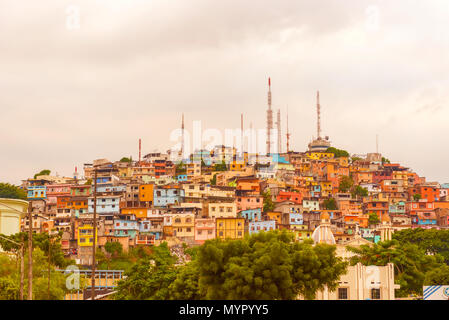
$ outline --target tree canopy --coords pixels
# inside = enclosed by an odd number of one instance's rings
[[[277,231],[263,232],[248,236],[244,239],[223,241],[219,239],[210,240],[200,247],[198,255],[198,261],[200,277],[200,288],[204,288],[206,299],[294,299],[301,295],[308,299],[313,299],[318,290],[323,289],[326,284],[330,290],[337,288],[339,278],[346,270],[346,263],[334,254],[337,247],[324,244],[313,245],[309,242],[293,242],[293,234]]]
[[[122,157],[120,160],[120,162],[128,162],[128,163],[132,162],[132,159],[127,157]]]
[[[274,210],[275,205],[272,199],[271,193],[270,189],[267,189],[266,191],[262,193],[263,199],[263,212],[269,212]]]
[[[360,197],[364,197],[368,196],[368,190],[365,188],[358,185],[357,185],[353,187],[351,193],[353,198]]]
[[[27,199],[27,195],[25,191],[16,186],[12,185],[8,183],[0,183],[0,198],[18,199],[25,200]]]
[[[380,223],[380,220],[377,214],[372,212],[370,214],[369,212],[369,216],[368,223],[371,225],[376,225]]]
[[[225,171],[227,170],[227,166],[224,160],[220,163],[216,163],[213,167],[213,171]]]
[[[427,255],[425,251],[414,244],[405,242],[404,244],[396,240],[379,242],[371,246],[367,245],[362,245],[358,248],[348,246],[348,250],[357,254],[350,259],[351,266],[359,262],[365,265],[372,265],[383,266],[390,262],[393,263],[395,272],[395,283],[400,284],[400,289],[395,293],[399,297],[403,297],[411,294],[422,295],[423,285],[425,277],[428,272],[444,266],[442,257],[438,255]]]
[[[342,176],[340,180],[339,187],[339,191],[342,192],[346,192],[350,191],[352,187],[354,184],[354,182],[352,178],[348,176]]]
[[[437,254],[441,255],[445,259],[445,263],[449,265],[449,230],[426,229],[418,228],[412,229],[406,229],[394,232],[392,237],[398,241],[402,243],[406,242],[418,245],[422,249],[426,251],[426,253],[433,254]]]
[[[335,158],[344,157],[349,157],[349,153],[346,150],[338,149],[334,147],[330,147],[328,148],[327,148],[326,152],[333,153]]]
[[[47,169],[43,169],[45,170],[41,170],[38,174],[37,172],[34,176],[34,180],[35,179],[39,176],[44,175],[50,175],[51,171]]]
[[[133,265],[129,271],[125,272],[126,277],[120,281],[117,288],[117,292],[114,296],[114,299],[121,300],[166,300],[170,298],[169,287],[176,278],[176,268],[175,266],[176,258],[171,255],[166,242],[163,242],[160,246],[152,247],[152,253],[140,259]]]
[[[62,272],[54,271],[54,265],[51,266],[50,297],[48,294],[48,259],[45,255],[45,252],[38,247],[33,249],[33,299],[38,300],[44,300],[48,299],[53,300],[62,300],[68,291],[66,287],[66,277]],[[17,260],[7,255],[0,255],[0,300],[18,300],[20,296],[20,279],[19,264]],[[25,275],[28,275],[28,255],[25,255],[24,259]],[[28,281],[24,281],[24,299],[27,299],[28,287]]]
[[[338,207],[337,206],[336,200],[333,198],[328,198],[330,199],[326,199],[323,201],[323,205],[326,210],[337,210]]]

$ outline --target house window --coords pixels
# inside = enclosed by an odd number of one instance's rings
[[[347,300],[348,298],[348,289],[346,288],[338,288],[338,299],[341,300]]]
[[[371,291],[371,299],[374,300],[380,300],[381,298],[381,296],[380,289],[376,288],[372,288]]]

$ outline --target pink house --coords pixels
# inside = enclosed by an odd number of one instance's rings
[[[243,195],[241,196],[237,196],[236,198],[237,212],[239,212],[243,210],[255,209],[259,208],[263,208],[263,196],[259,195]]]
[[[215,219],[213,218],[199,218],[195,219],[195,227],[194,240],[199,243],[203,243],[207,240],[216,238],[215,237]]]

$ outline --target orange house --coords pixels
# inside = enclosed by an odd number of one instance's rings
[[[368,183],[372,183],[373,181],[373,172],[367,171],[359,171],[353,173],[353,179],[355,184]]]
[[[260,194],[260,183],[259,179],[255,178],[241,178],[236,181],[236,190],[243,191],[249,191],[256,194]]]
[[[380,219],[386,214],[388,214],[389,208],[389,203],[386,201],[369,201],[364,204],[364,212],[365,214],[376,213]]]
[[[147,214],[148,208],[122,208],[121,211],[122,214],[126,214],[133,215],[138,219],[143,218],[147,218]]]
[[[409,196],[413,201],[413,195],[417,194],[421,195],[421,199],[425,199],[429,202],[439,201],[440,189],[436,187],[432,186],[428,186],[424,185],[425,186],[418,186],[411,188],[408,189]]]
[[[266,220],[275,220],[276,222],[276,226],[282,224],[282,216],[281,212],[267,212],[266,215],[269,218]]]
[[[139,186],[139,201],[142,202],[148,202],[151,204],[153,204],[154,192],[154,184],[143,184]]]
[[[289,201],[291,201],[297,204],[302,204],[302,201],[303,197],[301,193],[295,192],[280,191],[277,197],[276,198],[276,202]]]

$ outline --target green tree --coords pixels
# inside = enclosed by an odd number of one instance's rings
[[[333,147],[329,147],[326,151],[326,152],[333,153],[335,158],[344,157],[349,157],[349,153],[345,150],[339,149]]]
[[[128,163],[132,162],[131,158],[126,157],[122,157],[120,160],[120,162],[128,162]]]
[[[382,157],[382,164],[387,163],[389,164],[390,162],[390,160],[384,157]]]
[[[351,157],[351,162],[353,163],[357,161],[362,160],[362,158],[358,157]]]
[[[69,259],[65,258],[64,254],[62,250],[60,241],[61,239],[62,233],[55,235],[50,236],[49,234],[45,233],[37,233],[33,235],[32,240],[33,244],[33,248],[39,248],[44,254],[48,259],[48,255],[50,252],[50,263],[60,268],[64,268],[70,264],[74,264],[74,260]],[[3,235],[2,236],[10,239],[18,243],[24,243],[24,249],[27,250],[28,232],[21,232],[9,236]],[[16,245],[4,239],[0,238],[0,245],[5,251],[18,252],[19,247]]]
[[[152,248],[153,252],[148,256],[137,261],[132,267],[130,271],[125,272],[126,278],[120,281],[117,288],[117,292],[114,296],[114,299],[121,300],[165,300],[170,298],[169,287],[177,277],[175,264],[176,258],[171,255],[166,242],[158,246]]]
[[[210,180],[211,185],[216,185],[217,179],[217,174],[214,174],[213,178]]]
[[[38,174],[37,172],[34,176],[34,180],[35,179],[39,176],[44,175],[50,175],[51,171],[47,169],[43,169],[45,170],[41,170]]]
[[[175,170],[176,172],[176,174],[182,174],[186,172],[186,165],[182,162],[184,161],[180,161],[176,166]]]
[[[413,197],[414,201],[419,201],[421,198],[421,194],[414,194]]]
[[[293,235],[285,231],[277,231],[262,232],[237,240],[222,240],[218,239],[206,241],[200,248],[198,253],[199,279],[200,289],[204,290],[206,299],[296,299],[300,294],[309,299],[313,299],[317,291],[327,286],[332,290],[336,288],[340,276],[346,272],[346,263],[334,254],[337,247],[324,244],[312,245],[310,241],[302,242],[293,242]]]
[[[361,197],[365,197],[368,196],[368,191],[367,189],[362,187],[358,185],[354,186],[351,193],[353,198]]]
[[[377,214],[372,212],[370,214],[369,212],[369,217],[368,221],[369,225],[376,225],[380,223],[380,220]]]
[[[50,297],[48,294],[48,259],[40,248],[36,247],[33,251],[33,300],[62,300],[67,291],[65,280],[66,276],[62,273],[54,270],[54,264],[51,268]],[[20,267],[17,260],[5,255],[0,255],[0,300],[5,299],[19,299],[20,276],[19,271]],[[24,299],[27,299],[28,288],[28,282],[24,281]],[[28,255],[25,255],[24,262],[26,276],[28,273]]]
[[[352,187],[354,184],[354,182],[352,178],[348,176],[342,176],[340,180],[339,187],[339,191],[342,192],[346,192],[350,191]]]
[[[424,284],[429,286],[432,285],[449,285],[449,266],[447,265],[443,265],[441,266],[433,269],[427,272],[426,276],[425,274]]]
[[[394,232],[392,238],[402,243],[410,243],[418,245],[422,249],[429,254],[437,254],[441,255],[445,259],[445,263],[449,265],[449,230],[426,229],[418,228],[413,229],[409,228]]]
[[[227,166],[224,160],[222,160],[222,161],[219,165],[218,163],[214,165],[214,166],[213,170],[216,171],[227,171]]]
[[[204,290],[200,290],[199,283],[199,278],[200,276],[198,263],[195,259],[185,265],[178,268],[176,277],[169,287],[170,295],[170,299],[177,300],[199,300],[205,298],[205,294]]]
[[[348,250],[357,254],[350,259],[351,266],[359,262],[365,265],[372,265],[383,266],[389,263],[393,263],[395,272],[395,283],[399,284],[400,288],[396,294],[400,298],[412,294],[422,295],[423,284],[426,273],[443,265],[441,256],[437,255],[426,255],[425,250],[420,249],[417,245],[409,243],[401,243],[396,240],[379,242],[370,246],[368,245],[362,245],[358,248],[352,247],[347,247]]]
[[[338,208],[337,205],[336,200],[334,198],[324,199],[323,205],[326,210],[336,210]]]
[[[263,197],[263,212],[269,212],[274,210],[274,206],[275,206],[273,202],[270,189],[266,189],[268,190],[262,193]]]
[[[27,195],[25,191],[16,186],[12,185],[8,183],[0,183],[0,198],[18,199],[23,200],[27,200]]]

